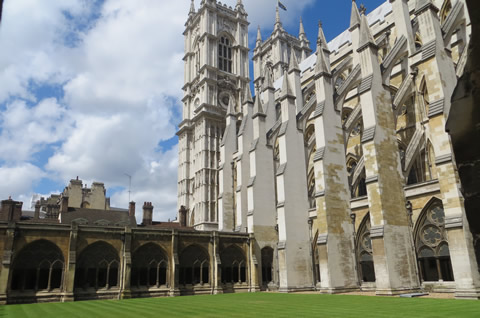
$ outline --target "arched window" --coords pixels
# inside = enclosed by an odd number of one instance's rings
[[[184,285],[189,284],[193,285],[198,284],[204,284],[209,283],[209,258],[208,254],[200,247],[195,245],[191,245],[184,249],[180,256],[179,279],[179,283]]]
[[[157,245],[153,243],[147,243],[141,247],[133,254],[131,276],[131,287],[138,287],[142,286],[153,287],[167,286],[168,278],[168,259],[162,249]]]
[[[64,260],[61,250],[54,244],[46,240],[40,240],[29,244],[22,249],[14,258],[12,268],[11,290],[32,290],[36,291],[41,290],[46,290],[48,291],[61,288],[63,284]]]
[[[309,172],[308,177],[308,192],[309,208],[311,209],[316,208],[315,188],[315,176],[313,166],[312,168]]]
[[[221,253],[222,273],[221,278],[223,283],[231,283],[233,284],[238,283],[242,283],[246,282],[246,263],[244,254],[241,249],[233,245],[226,249]]]
[[[110,244],[100,241],[92,244],[85,248],[79,256],[75,276],[75,288],[80,288],[87,289],[92,288],[96,290],[101,289],[107,289],[119,286],[119,259],[118,252]]]
[[[420,33],[417,32],[415,36],[415,46],[418,51],[419,48],[420,50],[423,45],[422,39],[421,38]]]
[[[232,71],[232,48],[230,39],[226,37],[222,36],[218,45],[218,55],[219,69],[223,71],[231,73]]]
[[[365,196],[367,195],[366,176],[365,168],[364,167],[360,175],[357,180],[359,181],[357,183],[352,185],[352,193],[351,197],[354,198]]]
[[[372,244],[370,236],[370,217],[369,212],[364,218],[359,228],[357,236],[356,246],[358,266],[359,275],[362,282],[375,282],[376,278],[375,277]]]
[[[441,8],[439,15],[440,19],[440,23],[441,21],[442,25],[447,18],[452,8],[452,5],[450,0],[445,0]]]
[[[454,279],[451,263],[445,227],[445,216],[443,206],[440,200],[435,199],[424,209],[419,218],[415,238],[415,245],[417,254],[420,277],[422,281],[453,281]]]
[[[264,247],[261,251],[262,271],[262,284],[265,285],[273,281],[273,250],[272,248],[267,246],[268,247]]]

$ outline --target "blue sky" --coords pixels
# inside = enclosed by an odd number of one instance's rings
[[[113,206],[127,207],[128,195],[128,175],[132,175],[132,199],[140,204],[144,201],[154,202],[156,219],[174,218],[176,214],[177,139],[175,135],[177,125],[181,119],[181,103],[183,79],[183,29],[190,4],[189,0],[176,1],[158,0],[65,0],[59,1],[5,0],[2,24],[0,28],[0,188],[0,199],[11,197],[24,201],[27,209],[33,193],[45,195],[61,192],[69,180],[77,176],[89,185],[94,181],[105,182]],[[287,11],[280,10],[283,26],[290,34],[298,35],[299,17],[302,16],[307,35],[314,51],[318,27],[318,19],[322,21],[327,41],[348,28],[352,2],[348,0],[329,1],[319,0],[284,0]],[[264,41],[272,31],[275,14],[276,0],[243,0],[250,22],[250,44],[255,42],[257,25],[261,26]],[[367,14],[385,1],[379,0],[366,0]],[[228,5],[235,6],[237,0],[224,0]],[[197,9],[200,0],[194,0]]]

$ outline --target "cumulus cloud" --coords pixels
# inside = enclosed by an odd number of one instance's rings
[[[8,162],[23,161],[30,159],[35,153],[42,150],[46,145],[59,142],[65,138],[71,128],[71,121],[66,113],[66,109],[60,106],[55,98],[49,98],[41,101],[36,105],[29,108],[23,100],[16,100],[7,106],[5,110],[0,113],[0,123],[2,128],[0,134],[0,143],[2,147],[0,154],[0,158]]]
[[[174,137],[176,124],[180,121],[183,74],[183,30],[191,1],[137,0],[67,0],[57,1],[15,0],[5,1],[4,14],[0,33],[0,142],[3,150],[0,154],[0,199],[10,195],[23,200],[31,194],[40,180],[53,180],[60,184],[78,176],[88,183],[99,180],[112,190],[111,206],[128,207],[128,179],[125,174],[132,176],[132,199],[137,202],[137,217],[141,219],[141,206],[144,201],[151,201],[155,207],[155,218],[163,220],[176,217],[177,146],[163,148],[162,142]],[[254,40],[257,25],[268,31],[274,26],[276,0],[261,1],[243,0],[250,22],[250,38]],[[298,23],[298,16],[313,0],[283,0],[289,13],[280,12],[285,26]],[[46,97],[37,87],[59,87],[60,92]],[[36,189],[45,194],[55,189]],[[234,7],[236,0],[227,0],[227,4]],[[201,0],[194,0],[197,10]]]
[[[36,166],[29,163],[20,162],[15,165],[8,166],[6,165],[0,167],[0,193],[3,194],[2,200],[7,198],[11,195],[13,197],[26,193],[31,193],[31,189],[32,183],[34,184],[40,181],[41,178],[45,176],[45,174],[41,169]]]

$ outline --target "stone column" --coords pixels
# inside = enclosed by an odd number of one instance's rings
[[[6,232],[6,241],[4,247],[4,252],[3,254],[0,275],[0,305],[7,303],[8,291],[9,286],[10,282],[10,267],[12,259],[13,253],[13,249],[15,237],[15,222],[9,222]]]
[[[220,240],[218,232],[214,231],[211,238],[212,242],[211,243],[213,260],[212,267],[213,274],[212,278],[213,294],[222,294],[223,292],[222,284],[221,279],[221,261],[219,253],[219,240]]]
[[[132,257],[131,253],[132,235],[132,229],[126,226],[123,235],[123,264],[122,268],[123,272],[123,277],[121,293],[121,299],[132,298],[131,291],[131,277]]]
[[[249,292],[256,292],[260,291],[260,277],[258,265],[258,257],[261,257],[259,250],[257,253],[258,245],[256,241],[253,233],[250,233],[248,243],[248,258],[249,276],[250,274],[249,280],[250,284],[249,285]]]
[[[68,254],[68,257],[64,271],[64,278],[63,283],[64,293],[62,298],[62,302],[73,301],[74,299],[74,289],[76,265],[76,252],[78,233],[78,225],[72,224],[70,235]]]
[[[171,245],[170,264],[169,268],[170,270],[169,281],[170,287],[169,296],[173,297],[174,296],[180,296],[180,291],[178,287],[179,281],[179,269],[178,244],[178,234],[177,230],[173,229],[172,230]]]

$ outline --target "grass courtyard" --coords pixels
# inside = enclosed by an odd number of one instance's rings
[[[141,299],[86,301],[66,303],[50,303],[0,306],[0,318],[13,317],[34,317],[49,318],[60,317],[65,318],[84,317],[138,317],[142,318],[153,317],[323,317],[448,317],[480,317],[480,301],[445,299],[406,298],[380,297],[340,295],[296,294],[260,293],[230,294],[207,296],[189,296],[170,298],[145,298]]]

